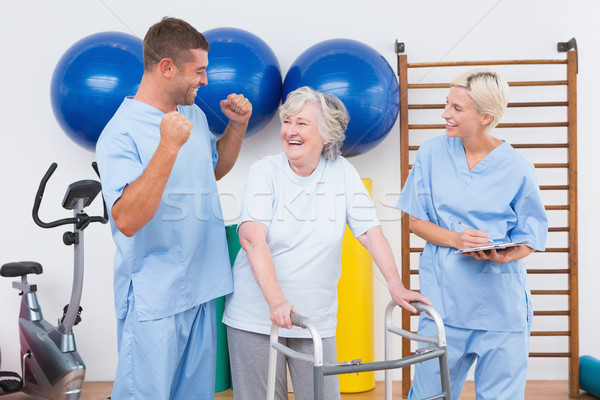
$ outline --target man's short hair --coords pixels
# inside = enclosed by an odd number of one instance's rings
[[[192,60],[189,50],[194,49],[209,50],[209,44],[205,36],[188,23],[180,19],[169,17],[164,17],[161,21],[150,27],[143,41],[143,50],[144,66],[145,70],[151,70],[164,58],[169,58],[178,66]]]

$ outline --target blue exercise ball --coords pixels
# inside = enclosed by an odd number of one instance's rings
[[[217,135],[221,135],[224,131],[228,122],[221,110],[219,102],[232,93],[243,94],[252,104],[253,110],[245,137],[253,135],[266,126],[272,119],[280,103],[282,86],[282,77],[278,61],[274,53],[268,45],[256,35],[241,29],[225,27],[203,32],[210,44],[209,57],[209,64],[207,70],[208,85],[199,89],[195,103],[206,113],[210,130]]]
[[[600,399],[600,360],[592,356],[585,355],[580,357],[579,362],[579,380],[581,389],[582,389]]]
[[[51,80],[51,102],[54,115],[67,136],[82,147],[93,151],[100,134],[126,96],[136,95],[143,72],[142,40],[129,34],[118,32],[102,32],[85,37],[72,45],[58,61]]]
[[[293,63],[286,76],[283,85],[283,100],[292,91],[303,86],[308,86],[321,92],[336,95],[346,106],[350,119],[341,153],[348,158],[367,152],[379,144],[387,135],[395,123],[399,110],[399,90],[396,75],[384,57],[371,47],[358,41],[347,39],[331,39],[317,44],[304,51]]]

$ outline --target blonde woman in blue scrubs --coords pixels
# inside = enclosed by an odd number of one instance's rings
[[[470,368],[475,363],[475,386],[477,399],[524,399],[530,330],[532,318],[531,297],[525,268],[522,259],[536,250],[544,251],[547,231],[547,220],[533,166],[506,143],[489,134],[499,121],[507,105],[508,85],[499,75],[489,70],[475,69],[459,75],[452,83],[442,116],[446,121],[446,135],[423,142],[405,185],[397,207],[409,215],[411,231],[427,241],[420,259],[419,270],[421,293],[427,297],[441,314],[446,327],[453,398],[458,399]],[[413,385],[409,395],[409,399],[423,399],[440,392],[439,366],[436,360],[416,365]],[[500,250],[479,251],[460,254],[456,250],[476,247],[497,241],[515,241],[530,240],[527,244]],[[435,336],[435,325],[427,315],[421,314],[419,333]]]

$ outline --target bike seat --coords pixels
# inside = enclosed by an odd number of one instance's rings
[[[37,275],[41,274],[43,271],[42,265],[40,263],[31,261],[22,261],[20,262],[13,262],[5,264],[0,267],[0,275],[4,277],[16,277],[25,275],[33,273]]]

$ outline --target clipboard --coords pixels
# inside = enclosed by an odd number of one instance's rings
[[[514,242],[491,243],[488,245],[473,248],[469,248],[460,250],[456,250],[455,253],[460,253],[460,254],[472,252],[489,250],[493,249],[500,250],[511,247],[513,247],[529,243],[531,242],[531,239],[525,239],[525,240]]]

